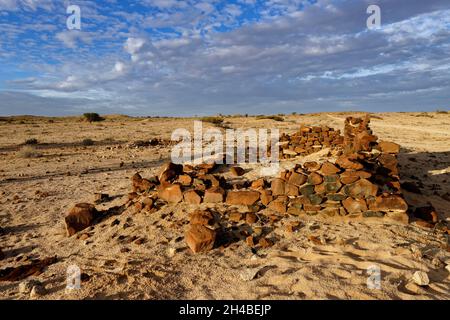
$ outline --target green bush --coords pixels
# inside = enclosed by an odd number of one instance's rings
[[[97,122],[105,120],[105,119],[101,117],[98,113],[84,113],[83,116],[87,121],[92,122]]]

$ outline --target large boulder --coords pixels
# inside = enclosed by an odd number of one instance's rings
[[[98,212],[93,204],[86,203],[79,203],[74,206],[69,212],[65,218],[66,229],[69,237],[76,233],[83,230],[92,225],[94,221],[98,214]]]

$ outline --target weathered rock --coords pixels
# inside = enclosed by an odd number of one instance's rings
[[[273,246],[273,242],[270,240],[266,238],[262,238],[258,241],[258,245],[262,247],[260,248],[267,248]]]
[[[253,236],[249,236],[246,238],[246,242],[248,246],[252,248],[256,245],[255,240]]]
[[[333,175],[340,172],[340,169],[338,168],[333,164],[327,161],[326,162],[322,164],[321,170],[322,174],[326,176],[331,175]]]
[[[237,176],[241,176],[245,174],[245,170],[243,168],[239,167],[231,167],[230,172],[232,175]]]
[[[316,205],[318,205],[322,203],[323,199],[323,197],[318,194],[310,194],[312,195],[308,195],[307,197],[309,201],[309,204]]]
[[[260,198],[260,192],[256,191],[229,191],[227,194],[226,203],[232,205],[252,205],[256,203]]]
[[[307,182],[308,178],[306,175],[300,173],[294,172],[293,171],[289,178],[288,182],[296,186],[301,186]]]
[[[399,174],[398,169],[398,161],[395,155],[389,154],[385,153],[387,154],[382,154],[378,157],[378,161],[379,161],[382,167],[383,167],[390,171],[388,173],[391,175],[397,176]]]
[[[328,200],[335,201],[342,201],[347,198],[347,196],[341,193],[337,193],[335,194],[328,194],[327,196]]]
[[[183,195],[180,184],[162,184],[157,187],[158,197],[163,200],[170,203],[176,203],[181,202],[183,198]]]
[[[178,164],[175,164],[171,162],[168,162],[161,167],[159,171],[158,178],[158,179],[160,183],[168,182],[173,179],[179,174],[183,173],[183,166]]]
[[[183,197],[185,202],[191,204],[197,205],[201,203],[201,196],[194,190],[189,190],[184,192]]]
[[[269,190],[262,190],[260,191],[260,195],[261,203],[265,206],[267,206],[273,199],[272,192]]]
[[[368,218],[373,218],[371,217],[378,218],[382,218],[386,215],[382,212],[378,211],[367,211],[363,213],[363,217]]]
[[[341,174],[340,179],[341,183],[346,184],[351,184],[355,182],[360,179],[359,176],[355,175],[347,174],[347,172],[343,172],[345,173]]]
[[[363,169],[363,165],[361,163],[357,162],[357,158],[355,157],[343,155],[344,156],[340,156],[336,161],[336,163],[340,168],[345,169],[355,170],[359,170]]]
[[[376,185],[365,179],[361,179],[351,184],[347,185],[343,188],[344,193],[354,198],[359,199],[365,198],[374,197],[377,195],[378,188]]]
[[[138,196],[139,195],[135,192],[130,192],[132,193],[128,193],[128,201],[131,201],[137,198]]]
[[[204,199],[203,201],[206,203],[218,203],[223,202],[224,198],[225,192],[222,188],[217,186],[218,187],[210,187],[212,188],[206,190],[205,192]]]
[[[178,180],[177,180],[180,184],[184,186],[188,186],[191,185],[192,181],[193,181],[191,177],[189,175],[183,174],[178,176]]]
[[[237,212],[231,212],[229,215],[229,221],[236,222],[238,223],[239,222],[242,220],[243,220],[243,213]]]
[[[332,182],[325,182],[324,185],[325,193],[331,194],[332,193],[337,193],[340,189],[342,186],[342,185],[339,180],[338,181]]]
[[[300,193],[304,196],[307,196],[314,193],[315,191],[314,185],[313,185],[307,184],[309,185],[305,185],[299,188]]]
[[[309,171],[313,172],[316,171],[320,170],[322,165],[320,163],[313,161],[308,161],[310,162],[305,162],[303,166]]]
[[[252,182],[251,187],[249,188],[257,190],[262,190],[264,188],[265,184],[265,180],[263,178],[259,178],[261,179],[258,179]]]
[[[196,210],[190,214],[190,219],[189,217],[190,224],[195,225],[207,225],[211,224],[213,220],[213,216],[211,213],[211,212],[203,210]]]
[[[299,190],[297,186],[289,183],[286,183],[285,186],[285,191],[287,196],[298,196],[299,194]]]
[[[323,177],[319,174],[315,172],[312,172],[308,177],[308,183],[312,185],[318,185],[322,183],[323,181]]]
[[[41,282],[37,280],[33,280],[25,280],[21,282],[20,282],[18,287],[19,293],[29,295],[32,290],[34,286],[42,285],[41,284]]]
[[[41,297],[47,293],[47,292],[45,288],[42,284],[38,284],[34,286],[33,286],[30,293],[30,298],[33,299],[37,299]]]
[[[195,253],[204,252],[211,250],[214,246],[215,241],[216,237],[216,232],[206,227],[201,225],[196,224],[194,225],[190,225],[189,228],[185,234],[185,240],[190,249]]]
[[[273,201],[269,203],[268,208],[270,208],[270,209],[280,213],[286,213],[287,209],[286,204],[284,201],[281,201],[276,199],[276,200]]]
[[[65,218],[65,222],[68,235],[71,236],[76,233],[92,225],[98,213],[94,205],[86,203],[79,203],[74,206],[69,212]]]
[[[255,213],[251,212],[246,214],[246,223],[249,224],[253,224],[257,222],[258,221],[258,217]]]
[[[285,195],[285,181],[279,178],[274,178],[271,183],[271,187],[272,195],[275,196],[281,195]]]
[[[363,199],[358,199],[348,198],[343,201],[342,202],[343,205],[347,212],[352,213],[364,212],[367,211],[367,205],[365,200]]]
[[[378,141],[378,146],[381,150],[382,152],[387,153],[391,153],[396,154],[400,152],[400,145],[393,142],[381,141],[379,143]]]
[[[417,285],[422,286],[428,286],[430,282],[427,273],[426,273],[422,271],[416,271],[413,275],[412,279]]]
[[[371,201],[369,202],[369,206],[370,210],[377,211],[406,211],[408,208],[408,206],[404,199],[399,196],[395,195],[389,195],[387,196],[380,196],[375,199],[375,201]]]

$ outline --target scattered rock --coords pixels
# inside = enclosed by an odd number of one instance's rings
[[[204,252],[211,250],[214,246],[214,244],[216,237],[216,232],[204,226],[200,225],[191,225],[185,235],[185,240],[190,249],[195,253]]]
[[[100,193],[95,193],[94,196],[94,203],[96,204],[100,204],[109,200],[110,198],[108,194]]]
[[[200,204],[202,200],[199,194],[194,190],[189,190],[184,192],[183,197],[185,202],[191,204],[198,205]]]
[[[20,281],[18,288],[20,293],[28,295],[32,290],[34,286],[37,286],[42,284],[37,280],[25,280],[21,282]]]
[[[10,267],[0,270],[0,281],[17,281],[22,280],[28,277],[33,275],[37,275],[42,273],[46,267],[57,262],[57,258],[56,257],[45,258],[45,259],[33,261],[31,264],[21,265],[17,267]]]
[[[177,203],[182,201],[183,197],[182,191],[180,185],[178,184],[162,184],[157,187],[158,197],[163,200],[170,203]]]
[[[65,222],[68,235],[69,237],[76,233],[92,225],[93,221],[97,217],[98,213],[94,205],[86,203],[79,203],[74,206],[69,212],[65,218]]]
[[[251,281],[251,280],[255,279],[259,272],[262,268],[258,267],[256,268],[245,268],[240,274],[240,278],[245,281]]]
[[[413,275],[412,279],[414,282],[415,283],[420,286],[428,286],[430,282],[428,277],[427,273],[426,273],[422,271],[416,271]]]
[[[30,298],[32,299],[36,299],[41,297],[46,294],[46,290],[44,286],[41,284],[37,284],[32,287],[30,294]]]

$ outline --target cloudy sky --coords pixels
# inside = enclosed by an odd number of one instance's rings
[[[352,110],[383,111],[427,111],[450,108],[450,0],[241,0],[229,1],[207,0],[150,0],[130,1],[108,0],[91,1],[37,0],[0,0],[0,115],[28,114],[41,115],[79,114],[84,112],[117,113],[136,115],[193,115],[246,113],[255,114]],[[81,30],[68,30],[66,9],[71,3],[81,8]],[[367,6],[375,4],[381,8],[381,28],[374,30],[367,30]]]

